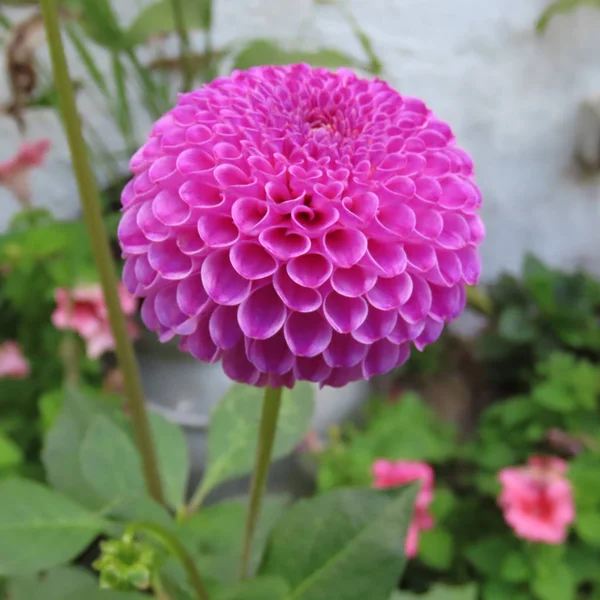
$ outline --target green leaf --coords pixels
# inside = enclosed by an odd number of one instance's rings
[[[109,50],[118,51],[129,49],[132,45],[113,10],[111,0],[95,0],[92,2],[85,0],[77,0],[78,8],[81,13],[80,25],[88,37],[101,46]]]
[[[89,394],[82,390],[65,390],[63,408],[53,427],[46,437],[42,457],[48,480],[52,487],[74,499],[79,503],[91,509],[100,509],[105,503],[101,495],[90,485],[83,472],[79,458],[79,449],[90,425],[96,416],[101,415],[108,416],[114,414],[114,407],[107,402],[98,402]]]
[[[488,581],[484,583],[482,594],[482,600],[531,600],[531,595],[525,592],[520,591],[518,587],[499,581]]]
[[[283,579],[276,577],[264,577],[240,583],[221,589],[211,597],[215,600],[284,600],[289,590],[289,586]]]
[[[428,531],[421,532],[419,538],[419,559],[425,564],[430,567],[441,571],[449,569],[452,563],[454,550],[452,537],[448,531],[441,527],[437,526],[433,529]]]
[[[70,500],[39,484],[25,480],[11,479],[0,482],[0,574],[27,574],[50,568],[69,561],[82,551],[104,527],[103,521]]]
[[[146,43],[151,37],[171,33],[177,30],[174,15],[172,0],[160,0],[148,5],[141,10],[127,32],[127,37],[134,45]],[[209,19],[210,13],[207,7],[210,0],[182,0],[182,7],[187,31],[195,29],[207,30],[210,26]]]
[[[9,589],[9,597],[13,600],[64,600],[65,596],[73,595],[79,593],[81,598],[87,597],[89,590],[98,588],[98,581],[90,572],[81,568],[71,567],[60,567],[49,571],[43,575],[26,576],[11,578]]]
[[[254,466],[263,394],[262,389],[236,383],[214,409],[212,414],[208,440],[208,463],[202,484],[203,495],[224,481],[250,472]],[[309,383],[298,383],[292,391],[284,390],[281,409],[273,451],[273,461],[290,453],[301,440],[310,426],[314,405],[314,389]]]
[[[522,309],[516,306],[510,306],[504,309],[500,316],[498,324],[498,331],[501,336],[512,342],[519,343],[524,343],[531,342],[535,337],[536,333],[536,329]]]
[[[574,600],[576,596],[576,583],[567,565],[563,563],[550,563],[538,561],[536,565],[534,577],[531,586],[534,593],[539,600]]]
[[[575,527],[577,533],[584,542],[596,548],[600,548],[600,512],[597,508],[595,511],[585,511],[587,512],[577,511]]]
[[[316,67],[338,68],[344,66],[356,66],[356,61],[350,57],[333,49],[323,49],[315,52],[295,50],[285,50],[272,41],[262,39],[258,39],[251,42],[239,52],[235,59],[234,68],[244,70],[253,66],[266,65],[283,65],[306,62]]]
[[[390,600],[478,600],[477,588],[476,584],[463,586],[451,586],[440,584],[433,586],[426,594],[414,594],[410,592],[398,591],[393,594]]]
[[[523,552],[516,550],[506,555],[501,566],[501,574],[503,579],[510,582],[517,583],[528,581],[531,576],[531,568],[526,556]]]
[[[0,469],[7,469],[14,468],[23,462],[23,454],[18,445],[9,438],[0,433]]]
[[[165,495],[168,502],[175,508],[184,506],[190,467],[190,459],[185,435],[180,427],[158,414],[151,412],[149,415],[151,431],[156,448],[158,468],[160,472]]]
[[[497,578],[500,574],[504,562],[509,554],[514,550],[517,545],[516,540],[508,535],[497,535],[484,538],[469,546],[465,552],[465,556],[478,571],[487,576]]]
[[[205,507],[188,521],[182,523],[178,526],[177,533],[190,549],[196,560],[199,570],[220,583],[227,584],[235,581],[239,567],[239,560],[242,550],[242,534],[247,512],[247,502],[239,500],[232,500]],[[284,509],[286,498],[275,496],[267,496],[263,504],[253,544],[251,566],[252,572],[256,569],[261,559],[268,535]]]
[[[386,600],[397,584],[404,567],[404,545],[418,487],[410,486],[398,491],[395,500],[375,490],[363,489],[339,490],[297,503],[285,513],[272,534],[261,573],[267,575],[279,575],[289,583],[292,590],[285,600],[321,600],[325,599],[364,600]]]
[[[550,4],[544,11],[537,22],[536,29],[539,34],[545,31],[551,19],[555,16],[562,13],[567,13],[579,7],[586,5],[600,7],[600,2],[597,0],[557,0]]]
[[[148,600],[149,596],[134,592],[122,592],[111,590],[100,589],[97,584],[94,588],[91,588],[85,592],[84,600]],[[82,596],[78,593],[70,594],[60,600],[82,600]]]
[[[437,520],[442,520],[450,514],[456,505],[457,501],[453,493],[449,488],[443,487],[436,487],[431,507],[431,511]]]

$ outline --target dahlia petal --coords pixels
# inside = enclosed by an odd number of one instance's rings
[[[193,148],[187,149],[180,153],[177,159],[177,170],[183,175],[207,175],[207,182],[214,181],[212,174],[215,167],[215,160],[210,154],[198,149]]]
[[[250,280],[260,279],[272,275],[276,272],[278,267],[277,262],[263,247],[256,243],[248,241],[242,241],[234,246],[231,250],[230,257],[232,265],[237,272],[243,277]]]
[[[444,224],[443,218],[437,210],[433,209],[429,209],[421,212],[416,215],[416,220],[415,231],[428,240],[433,240],[437,238],[443,230]]]
[[[154,309],[159,322],[164,326],[169,328],[173,328],[184,323],[189,317],[181,311],[177,302],[177,292],[178,286],[174,283],[159,290],[154,299]]]
[[[214,343],[210,335],[209,328],[209,314],[205,314],[198,318],[198,325],[196,331],[192,334],[185,338],[186,342],[186,351],[199,360],[210,363],[216,362],[221,356],[221,351]]]
[[[376,216],[379,204],[379,200],[376,194],[369,192],[365,192],[354,197],[347,197],[343,198],[340,208],[340,222],[346,226],[357,226],[357,227],[369,225]]]
[[[434,177],[421,177],[416,183],[416,196],[422,201],[433,204],[437,204],[441,197],[443,192],[441,185]]]
[[[139,210],[139,206],[133,206],[125,211],[118,227],[118,235],[123,251],[132,254],[142,254],[148,251],[150,244],[149,240],[145,236],[137,223],[137,217]]]
[[[323,382],[323,384],[338,388],[344,387],[346,385],[351,382],[359,380],[364,378],[361,365],[360,364],[353,367],[347,368],[338,368],[332,369],[330,374]]]
[[[224,305],[238,305],[250,295],[251,287],[251,282],[239,275],[232,265],[229,256],[229,250],[221,250],[212,253],[207,257],[202,266],[201,271],[202,283],[207,293],[216,303]]]
[[[160,242],[166,240],[170,234],[170,228],[159,220],[154,214],[151,203],[145,203],[140,206],[136,219],[136,223],[146,239],[155,242]]]
[[[327,230],[339,220],[340,212],[331,205],[327,205],[317,208],[302,205],[293,207],[291,213],[292,222],[297,230],[305,234],[310,237],[317,237]]]
[[[437,239],[438,244],[444,248],[454,250],[461,249],[470,241],[471,235],[468,224],[463,217],[455,213],[446,212],[442,215],[444,222],[444,227]]]
[[[318,309],[322,303],[322,298],[320,293],[316,290],[298,284],[291,279],[286,269],[283,267],[278,270],[273,279],[273,285],[278,294],[288,308],[301,312],[312,312]]]
[[[451,168],[451,160],[442,152],[428,152],[425,157],[426,163],[424,170],[424,175],[426,176],[439,177],[449,172]]]
[[[155,159],[148,171],[148,176],[153,183],[158,183],[166,180],[173,176],[176,172],[176,157],[169,155],[168,155]]]
[[[190,317],[196,316],[201,313],[210,301],[203,284],[201,275],[197,273],[181,281],[177,285],[177,290],[176,301],[179,308],[183,313]]]
[[[233,380],[242,383],[250,385],[256,385],[259,379],[260,373],[248,359],[246,353],[244,342],[240,341],[234,348],[223,352],[222,366],[225,374]]]
[[[228,350],[234,347],[242,337],[242,332],[239,326],[237,317],[238,311],[238,306],[221,306],[216,306],[211,315],[209,321],[209,332],[212,340],[216,346],[223,350]]]
[[[160,327],[160,324],[154,307],[155,295],[150,295],[146,297],[142,303],[140,314],[142,321],[147,328],[153,331],[158,331]]]
[[[336,268],[333,272],[331,279],[331,284],[334,290],[340,294],[351,297],[358,297],[369,291],[377,281],[377,274],[358,265],[346,269],[342,268]]]
[[[358,341],[365,344],[371,344],[388,336],[394,328],[398,317],[397,312],[393,310],[387,311],[383,311],[371,306],[368,311],[367,317],[360,327],[352,332],[352,336]]]
[[[360,343],[350,335],[334,332],[330,343],[323,353],[323,357],[326,363],[332,368],[343,367],[352,367],[363,361],[366,356],[369,349],[368,345]]]
[[[259,240],[264,247],[276,258],[286,261],[306,253],[310,249],[311,243],[308,237],[299,233],[290,231],[283,227],[270,227],[260,233]]]
[[[179,187],[179,197],[192,208],[196,208],[208,210],[223,207],[225,202],[223,194],[216,188],[196,180],[188,180]]]
[[[447,321],[454,320],[464,309],[466,301],[466,294],[462,286],[456,285],[449,288],[433,285],[431,285],[432,303],[430,311],[430,315],[438,320]]]
[[[393,330],[388,334],[387,339],[396,344],[404,344],[405,342],[412,341],[419,337],[425,328],[427,321],[424,319],[416,323],[408,323],[400,316],[397,320],[396,324]]]
[[[157,194],[152,203],[152,211],[155,217],[162,223],[167,226],[176,226],[181,225],[189,219],[191,212],[190,206],[180,198],[178,194],[170,190],[163,190]]]
[[[398,308],[406,302],[412,293],[413,283],[411,277],[405,272],[400,275],[390,278],[379,277],[375,285],[366,295],[370,304],[381,310],[388,310]]]
[[[266,385],[268,384],[271,388],[280,388],[285,387],[291,389],[294,387],[295,381],[293,370],[291,370],[286,373],[282,375],[270,374],[269,373]]]
[[[385,243],[370,239],[368,245],[368,256],[384,276],[391,277],[403,273],[407,265],[407,257],[403,244],[395,242]]]
[[[282,328],[287,316],[287,311],[286,307],[272,285],[270,284],[254,291],[240,306],[238,314],[238,322],[244,334],[250,338],[263,340],[271,337]]]
[[[403,319],[409,323],[415,324],[424,319],[430,311],[432,304],[432,292],[430,286],[423,278],[416,275],[412,275],[413,283],[413,290],[410,298],[400,309],[400,314]]]
[[[365,300],[361,297],[350,297],[341,295],[334,291],[329,294],[325,299],[323,306],[323,311],[328,322],[334,329],[340,333],[349,333],[354,331],[365,321],[369,309]]]
[[[176,239],[177,245],[181,252],[187,256],[198,256],[205,252],[207,246],[200,237],[196,226],[195,228],[178,228],[176,235],[177,235]]]
[[[436,253],[437,270],[439,273],[441,281],[439,283],[442,285],[451,286],[459,282],[462,277],[462,266],[459,256],[455,253],[438,250]],[[438,283],[436,280],[434,283]]]
[[[316,383],[323,382],[331,373],[331,369],[320,355],[313,357],[298,357],[295,362],[294,369],[295,379],[309,381]]]
[[[399,356],[399,346],[385,339],[381,339],[370,346],[366,357],[363,363],[363,372],[365,379],[369,380],[372,376],[382,374],[387,372],[394,368]]]
[[[485,227],[483,222],[478,215],[464,215],[464,220],[467,222],[470,234],[470,242],[474,244],[478,244],[482,242],[485,236]]]
[[[430,318],[426,320],[425,326],[422,333],[414,339],[414,344],[417,349],[421,351],[428,345],[434,342],[439,338],[443,331],[444,325],[443,321],[436,321]]]
[[[423,274],[437,265],[437,257],[434,248],[429,245],[421,244],[405,244],[404,249],[408,263],[412,269]]]
[[[248,341],[247,348],[247,355],[251,363],[255,365],[259,371],[273,374],[282,375],[286,373],[293,368],[295,361],[295,356],[289,349],[282,331],[278,331],[274,336],[264,340],[258,340],[252,339]]]
[[[294,258],[287,264],[287,271],[291,279],[301,286],[312,288],[317,288],[330,278],[333,268],[329,260],[321,254],[309,253],[302,256]]]
[[[129,257],[125,262],[122,273],[122,279],[125,286],[127,290],[130,294],[136,294],[138,289],[139,283],[138,279],[135,273],[136,262],[138,257]]]
[[[318,355],[328,346],[332,336],[332,331],[330,326],[320,312],[316,311],[309,313],[303,313],[297,312],[291,313],[284,326],[284,334],[289,347],[296,356],[312,357]]]
[[[334,264],[339,267],[348,268],[354,266],[364,255],[367,250],[367,239],[363,233],[357,230],[347,229],[339,229],[329,232],[324,236],[323,243],[327,254]]]
[[[198,218],[198,233],[207,246],[214,248],[226,248],[232,246],[240,238],[240,233],[238,229],[230,216],[214,214],[209,214]]]
[[[148,253],[148,259],[150,264],[163,278],[171,280],[180,280],[189,276],[192,272],[193,268],[193,264],[191,259],[180,251],[174,239],[169,239],[163,242],[155,242],[151,243]]]
[[[481,260],[479,254],[474,246],[467,246],[456,252],[460,262],[462,275],[465,281],[469,285],[476,285],[478,282],[481,269]]]
[[[442,194],[439,200],[439,206],[448,209],[459,209],[463,207],[471,197],[472,193],[472,189],[462,178],[455,176],[449,176],[440,181],[440,183],[442,190]]]
[[[408,206],[404,204],[391,204],[379,208],[378,214],[375,220],[381,228],[384,234],[393,238],[400,238],[405,239],[414,231],[416,223],[416,217],[414,211]]]

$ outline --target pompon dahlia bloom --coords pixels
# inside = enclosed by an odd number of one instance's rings
[[[550,544],[559,544],[564,542],[567,536],[569,526],[575,518],[575,513],[572,489],[570,483],[566,478],[567,463],[560,458],[552,457],[532,456],[526,466],[505,468],[499,474],[502,490],[499,500],[506,522],[511,526],[518,537],[535,542],[544,542]]]
[[[78,286],[71,290],[60,288],[55,291],[56,308],[51,317],[54,326],[58,329],[75,331],[85,340],[87,355],[94,359],[98,358],[104,353],[115,348],[115,342],[110,325],[107,308],[101,286],[96,283]],[[136,312],[136,301],[121,283],[118,289],[121,307],[126,316],[130,316]],[[136,324],[132,320],[127,320],[128,334],[133,338],[137,337],[139,332]]]
[[[230,378],[253,385],[292,386],[296,379],[336,386],[386,372],[407,361],[411,342],[420,349],[437,339],[446,323],[457,317],[465,305],[465,284],[476,284],[480,269],[477,247],[485,233],[478,212],[482,196],[473,181],[473,166],[469,155],[456,146],[450,127],[434,117],[420,100],[401,96],[382,81],[360,79],[344,68],[334,73],[303,64],[283,67],[258,67],[217,79],[197,91],[181,95],[177,106],[155,124],[145,145],[133,156],[130,166],[134,176],[121,194],[124,212],[118,232],[125,260],[124,280],[130,292],[146,298],[141,311],[145,324],[165,341],[179,334],[181,349],[208,363],[220,360]]]
[[[433,499],[434,479],[434,472],[431,466],[426,463],[415,461],[398,461],[378,460],[373,464],[372,471],[375,478],[374,488],[381,489],[400,486],[421,480],[422,484],[416,500],[413,518],[407,534],[405,550],[407,557],[412,558],[418,554],[418,539],[420,531],[431,529],[434,524],[433,518],[429,511],[429,507]]]
[[[26,378],[30,372],[30,366],[28,361],[23,354],[19,345],[16,341],[8,340],[0,344],[0,378]]]

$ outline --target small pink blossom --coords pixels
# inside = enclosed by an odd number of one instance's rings
[[[25,378],[30,374],[30,366],[28,361],[24,356],[17,342],[8,340],[0,344],[0,377]]]
[[[518,537],[532,541],[553,544],[563,543],[567,536],[569,524],[573,522],[575,514],[572,490],[570,483],[565,476],[567,464],[564,460],[554,457],[531,456],[525,466],[504,468],[499,474],[502,491],[499,500],[506,522],[511,526]]]
[[[77,287],[70,291],[65,288],[55,290],[55,296],[57,307],[52,316],[52,322],[58,329],[76,331],[86,342],[87,355],[91,358],[96,359],[105,352],[116,348],[108,317],[108,312],[100,284],[90,284]],[[136,311],[136,302],[121,283],[118,289],[122,309],[126,316],[130,316]],[[132,320],[128,319],[127,323],[129,335],[134,338],[140,334],[136,325]]]
[[[41,166],[43,163],[50,147],[50,141],[44,138],[34,142],[22,142],[16,155],[11,158],[0,163],[0,185],[8,189],[15,196],[22,206],[30,206],[31,202],[30,173],[31,169]]]
[[[416,500],[413,520],[408,531],[405,550],[407,557],[414,558],[418,552],[418,538],[420,530],[427,530],[432,528],[434,524],[433,517],[428,510],[433,499],[434,479],[434,472],[431,466],[426,463],[414,461],[397,461],[379,460],[374,463],[372,470],[375,480],[374,487],[380,489],[401,486],[421,479],[422,485]]]

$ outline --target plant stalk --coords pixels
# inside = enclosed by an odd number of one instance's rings
[[[183,92],[189,92],[193,84],[194,72],[193,65],[191,59],[191,48],[189,36],[185,21],[184,9],[182,0],[171,0],[175,26],[178,34],[180,46],[180,58],[182,62],[183,76]]]
[[[144,521],[134,522],[128,526],[127,531],[131,533],[138,532],[144,532],[158,539],[163,545],[167,549],[180,561],[186,573],[189,582],[195,591],[198,600],[211,600],[202,579],[195,565],[193,558],[183,544],[178,540],[176,536],[156,523]]]
[[[137,446],[141,456],[144,477],[149,494],[158,502],[164,504],[162,487],[139,375],[132,344],[127,332],[126,323],[120,304],[116,283],[116,273],[102,216],[100,202],[95,180],[89,164],[86,145],[82,135],[81,122],[78,114],[60,32],[56,0],[42,0],[41,4],[49,46],[56,87],[58,91],[62,116],[91,245],[108,311],[112,331],[116,344],[117,357],[124,376],[124,385],[133,424]]]
[[[269,470],[281,404],[282,388],[274,389],[266,386],[262,409],[256,460],[251,486],[249,503],[246,521],[239,575],[242,580],[249,576],[251,553],[254,536],[258,522]]]

